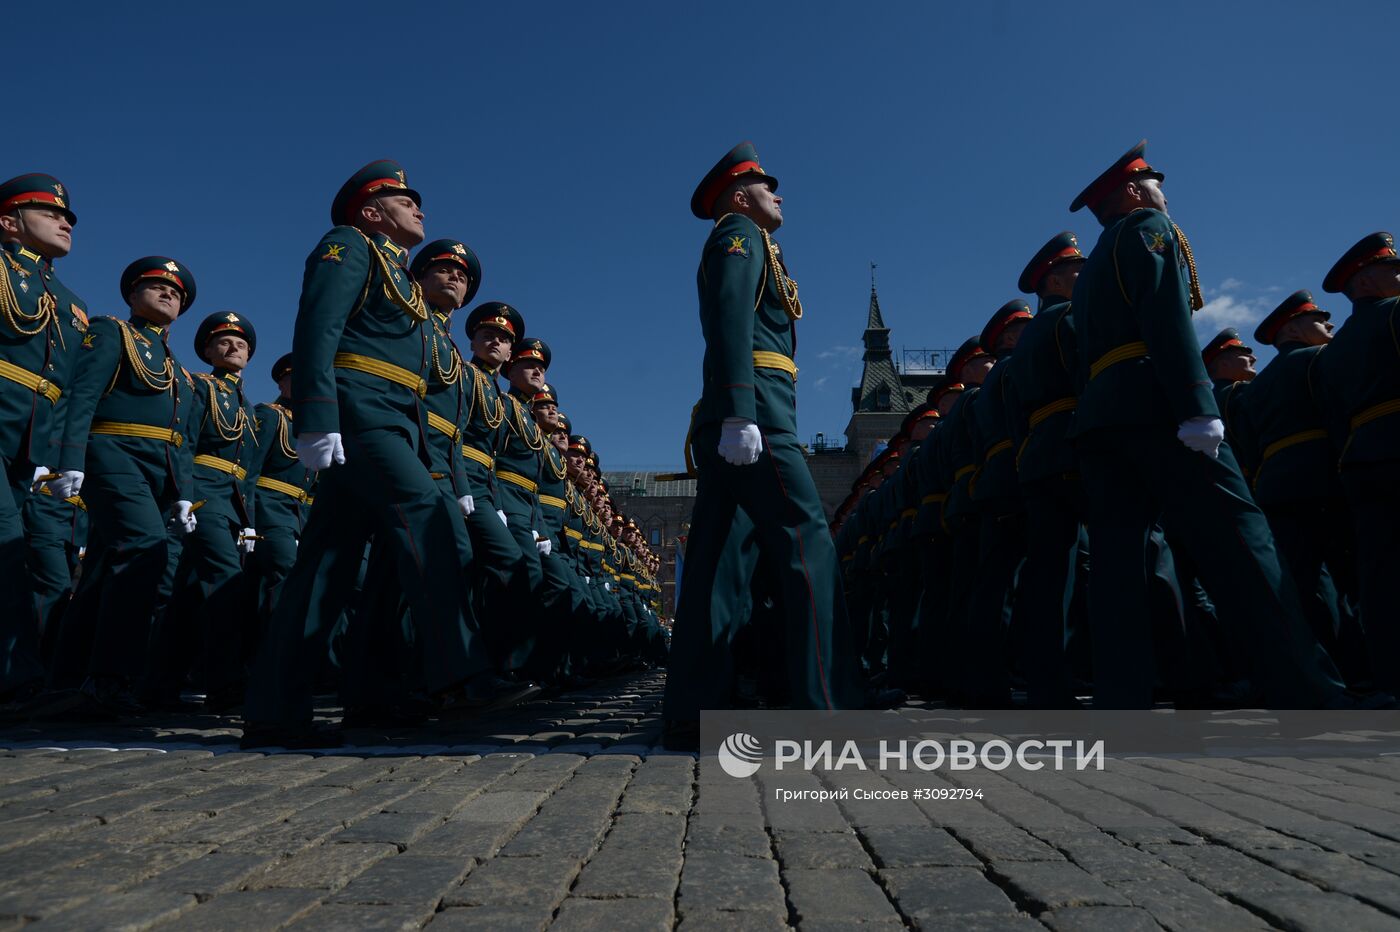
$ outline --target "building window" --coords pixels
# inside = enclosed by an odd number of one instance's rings
[[[661,529],[658,527],[652,527],[648,534],[648,540],[651,547],[661,547]]]
[[[875,394],[875,404],[876,410],[882,411],[886,411],[890,410],[891,404],[891,393],[888,387],[880,387]]]

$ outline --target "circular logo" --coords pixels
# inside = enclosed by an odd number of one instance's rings
[[[726,738],[719,748],[717,756],[721,767],[729,776],[741,779],[751,777],[760,769],[762,757],[762,745],[757,739],[747,733],[735,733]]]

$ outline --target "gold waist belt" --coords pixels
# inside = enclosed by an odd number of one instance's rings
[[[228,474],[236,476],[240,481],[245,480],[247,475],[246,469],[234,462],[207,454],[195,455],[193,462],[197,465],[201,465]]]
[[[566,510],[568,506],[566,500],[553,496],[544,494],[540,494],[539,499],[542,504],[562,510]]]
[[[917,515],[917,508],[907,508],[902,511],[900,517],[902,519],[914,517]]]
[[[489,455],[469,445],[464,444],[461,449],[462,454],[467,458],[479,463],[489,470],[494,470],[494,459]]]
[[[1371,421],[1383,416],[1400,413],[1400,398],[1380,403],[1364,410],[1350,419],[1350,427],[1353,432]]]
[[[80,496],[75,495],[64,499],[64,501],[75,506],[84,511],[87,511],[85,503]],[[37,490],[39,494],[52,496],[52,491],[47,485],[43,485]]]
[[[954,481],[955,483],[965,476],[975,472],[977,467],[974,465],[969,464],[958,469],[954,475]]]
[[[1120,346],[1106,353],[1092,364],[1090,370],[1090,379],[1095,378],[1109,367],[1121,362],[1132,359],[1146,357],[1148,353],[1148,348],[1145,342],[1139,341]]]
[[[132,437],[160,440],[178,447],[182,446],[184,438],[181,434],[172,430],[141,424],[103,420],[94,422],[90,430],[92,434]]]
[[[986,452],[984,459],[984,463],[990,460],[997,455],[1010,450],[1013,445],[1011,440],[1007,439],[998,442],[990,447]]]
[[[537,492],[538,486],[534,481],[515,473],[507,471],[498,471],[496,477],[533,493]]]
[[[1261,465],[1276,454],[1284,449],[1304,442],[1327,439],[1327,431],[1320,429],[1313,429],[1295,433],[1284,437],[1268,445],[1264,451],[1260,460]]]
[[[946,495],[942,493],[932,493],[934,494],[925,495],[921,500],[921,504],[930,504],[944,501],[946,499]]]
[[[455,442],[459,439],[459,435],[456,425],[446,418],[433,412],[429,411],[427,414],[428,423],[431,428],[449,437]]]
[[[295,499],[304,504],[309,502],[307,494],[303,489],[295,485],[272,478],[260,476],[256,482],[256,487],[279,492]]]
[[[583,536],[581,532],[571,528],[565,528],[564,531],[567,536],[572,539],[578,541],[582,541]]]
[[[1069,411],[1077,408],[1077,399],[1073,397],[1065,397],[1045,405],[1032,412],[1029,419],[1029,425],[1032,429],[1049,417],[1055,414]]]
[[[753,363],[756,368],[765,368],[781,370],[787,373],[795,382],[797,378],[798,368],[793,360],[779,353],[768,351],[753,351]]]
[[[414,391],[420,399],[427,396],[427,382],[416,373],[384,361],[356,354],[336,353],[333,359],[333,366],[337,368],[363,372],[395,383]]]
[[[60,387],[45,378],[4,360],[0,360],[0,378],[15,382],[44,397],[52,404],[57,402],[61,395]]]
[[[584,547],[584,548],[601,552],[605,549],[602,544],[585,540],[580,540],[580,546]]]

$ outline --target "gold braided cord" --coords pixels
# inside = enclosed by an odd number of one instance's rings
[[[552,444],[546,443],[543,448],[543,457],[554,480],[565,480],[567,473],[567,465]],[[556,467],[556,458],[559,462]]]
[[[512,416],[510,423],[513,432],[520,438],[526,449],[532,452],[539,452],[545,445],[545,438],[532,418],[525,418],[524,407],[515,397],[510,396]]]
[[[25,312],[16,294],[9,273],[0,274],[0,312],[9,326],[22,336],[34,336],[44,331],[56,318],[56,300],[47,290],[39,297],[37,311],[32,315]],[[23,269],[14,258],[6,254],[6,259],[17,274],[24,274]]]
[[[1189,275],[1190,299],[1190,306],[1193,312],[1202,309],[1204,303],[1193,253],[1189,243],[1182,230],[1173,221],[1172,228],[1178,238],[1182,252],[1187,264]]]
[[[371,255],[377,260],[382,276],[382,286],[385,297],[398,307],[409,317],[419,322],[428,320],[429,312],[423,298],[421,286],[405,272],[404,277],[409,278],[410,292],[406,298],[395,284],[394,273],[396,268],[372,239],[361,232],[370,250]]]
[[[158,372],[152,369],[142,361],[136,343],[135,333],[130,324],[114,319],[121,333],[124,349],[129,365],[139,381],[154,391],[161,392],[170,391],[175,382],[173,360],[167,350],[162,369]]]
[[[431,352],[433,370],[439,381],[446,385],[455,385],[461,380],[463,373],[463,363],[460,354],[450,336],[440,324],[439,317],[434,315],[434,335]],[[446,339],[451,349],[450,365],[445,369],[441,362],[438,336]]]
[[[291,412],[276,403],[269,403],[268,407],[273,410],[278,418],[278,429],[277,436],[280,452],[288,458],[294,460],[298,458],[290,437],[290,430]]]
[[[781,262],[776,242],[772,240],[767,231],[760,228],[766,249],[768,266],[774,278],[775,285],[783,304],[784,310],[790,320],[796,321],[802,317],[803,309],[798,294],[798,285],[786,272]]]
[[[226,421],[220,410],[219,395],[227,392],[221,390],[215,377],[206,377],[209,396],[209,407],[216,430],[221,439],[228,442],[241,440],[249,420],[246,411],[240,401],[237,407],[237,412],[232,422]]]
[[[483,422],[488,429],[495,430],[501,423],[505,416],[504,406],[497,391],[495,399],[494,411],[487,407],[485,390],[488,380],[487,375],[473,365],[474,383],[474,407],[479,407]]]

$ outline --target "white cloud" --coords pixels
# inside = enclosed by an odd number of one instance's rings
[[[1240,299],[1228,294],[1221,294],[1208,301],[1194,316],[1194,321],[1197,325],[1204,324],[1214,324],[1220,327],[1229,326],[1237,326],[1258,322],[1268,311],[1267,300],[1259,298]]]
[[[1221,292],[1227,292],[1236,291],[1244,285],[1244,281],[1231,277],[1224,280],[1219,286],[1218,290]]]
[[[815,380],[814,387],[817,389],[822,389],[824,385],[828,382],[830,376],[822,376]]]
[[[838,359],[843,360],[853,360],[859,358],[863,351],[863,347],[851,345],[837,345],[821,351],[815,355],[818,360]]]

